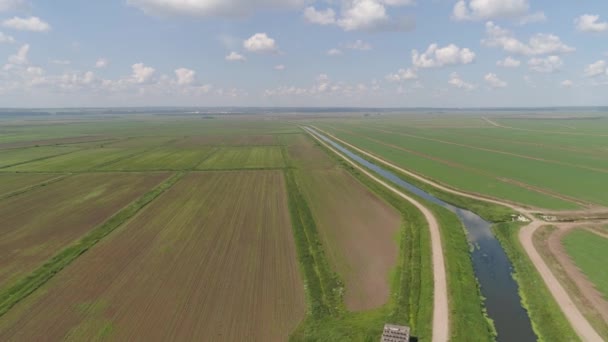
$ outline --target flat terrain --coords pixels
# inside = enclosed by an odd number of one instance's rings
[[[331,263],[345,281],[345,302],[347,309],[357,311],[375,308],[387,303],[390,292],[390,272],[396,265],[399,253],[398,242],[398,235],[401,219],[399,212],[368,190],[310,140],[307,136],[299,135],[293,139],[288,149],[291,160],[298,166],[297,176],[302,190],[312,211],[329,259]]]
[[[0,168],[5,168],[12,165],[21,164],[29,161],[41,159],[76,151],[79,148],[64,146],[54,146],[48,147],[42,146],[40,147],[18,148],[12,149],[0,150]]]
[[[82,150],[38,161],[34,161],[16,166],[7,168],[8,171],[25,171],[48,172],[67,172],[92,170],[99,166],[117,161],[123,158],[127,158],[133,155],[143,152],[139,150],[118,148],[105,147],[103,148],[95,148]]]
[[[0,198],[6,195],[19,190],[30,187],[57,177],[57,175],[49,174],[17,174],[8,173],[4,174],[0,174]]]
[[[284,341],[304,316],[305,310],[304,290],[296,261],[283,174],[279,171],[255,171],[251,172],[217,172],[195,173],[186,176],[132,220],[79,258],[36,293],[14,307],[0,322],[0,340],[90,340],[104,338],[115,340],[179,340]]]
[[[134,156],[130,158],[122,159],[117,162],[109,164],[100,168],[101,170],[136,171],[171,170],[182,170],[191,169],[198,165],[201,161],[213,151],[213,149],[202,147],[195,149],[179,149],[172,146],[167,148],[157,148]]]
[[[0,201],[0,236],[0,290],[44,262],[63,248],[103,222],[120,209],[166,178],[167,174],[84,174],[73,176],[43,187]]]
[[[222,147],[199,165],[196,169],[252,169],[275,168],[283,167],[284,163],[280,147],[272,146],[270,147]]]
[[[566,250],[574,262],[591,281],[603,295],[605,300],[608,300],[608,267],[606,267],[606,261],[608,261],[608,238],[603,237],[585,230],[574,230],[563,237],[563,243]]]
[[[455,122],[446,115],[425,119],[413,116],[400,118],[391,117],[363,120],[319,121],[318,126],[347,141],[411,170],[443,183],[466,191],[479,193],[535,207],[554,209],[565,209],[608,204],[608,195],[595,185],[608,182],[608,136],[596,133],[598,127],[608,128],[608,119],[604,118],[592,121],[595,126],[579,124],[578,120],[539,120],[531,123],[531,128],[543,124],[543,129],[513,129],[508,126],[495,126],[480,118],[465,119],[461,122]],[[577,126],[575,131],[554,124],[565,124]],[[505,119],[498,122],[511,122]]]

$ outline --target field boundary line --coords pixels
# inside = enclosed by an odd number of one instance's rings
[[[8,199],[9,198],[40,188],[60,181],[72,175],[73,174],[65,174],[46,180],[36,184],[24,187],[0,196],[0,200]]]
[[[81,148],[83,149],[78,149],[76,150],[58,154],[49,156],[42,157],[30,160],[7,165],[0,167],[0,171],[2,169],[6,169],[11,167],[18,166],[34,162],[41,161],[70,154],[82,151],[87,150],[87,148]]]
[[[182,178],[185,173],[180,172],[170,176],[152,189],[117,212],[104,222],[92,230],[78,241],[67,247],[52,257],[47,262],[16,282],[15,284],[7,288],[0,290],[0,317],[7,313],[11,308],[31,294],[46,283],[62,270],[108,235],[121,226],[135,215],[155,199],[173,186],[178,181]]]
[[[433,213],[421,203],[380,179],[320,139],[310,130],[306,129],[307,133],[312,135],[314,139],[333,152],[370,178],[409,202],[422,212],[428,224],[431,235],[434,288],[433,295],[433,318],[432,341],[435,342],[449,341],[449,303],[447,287],[447,278],[443,253],[443,246],[438,222]]]

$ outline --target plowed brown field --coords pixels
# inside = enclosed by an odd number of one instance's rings
[[[280,171],[214,172],[189,174],[129,222],[79,258],[36,293],[15,306],[0,322],[0,340],[92,340],[100,338],[122,341],[160,341],[177,340],[200,341],[284,341],[304,316],[306,307],[302,284],[295,253],[283,176]]]
[[[303,135],[295,139],[289,150],[290,156],[298,167],[298,177],[314,216],[328,256],[335,269],[345,281],[345,304],[348,309],[356,311],[379,307],[388,301],[390,293],[390,286],[389,282],[391,269],[396,266],[399,252],[397,235],[400,227],[401,217],[397,211],[361,184],[317,146],[307,137]]]
[[[0,282],[0,288],[3,288],[43,263],[69,244],[103,222],[120,209],[166,178],[168,174],[131,174],[84,174],[73,176],[68,180],[55,183],[0,201],[0,208]]]

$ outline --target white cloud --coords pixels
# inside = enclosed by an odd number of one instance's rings
[[[504,18],[511,19],[520,19],[517,21],[521,24],[546,20],[544,13],[540,12],[530,14],[530,5],[528,0],[460,0],[455,5],[453,9],[452,18],[458,21],[464,21],[469,20],[473,21]]]
[[[564,64],[562,59],[558,56],[552,55],[554,56],[549,56],[545,58],[533,58],[528,61],[528,65],[530,69],[537,72],[546,73],[553,73],[561,70]]]
[[[127,0],[128,4],[138,8],[149,14],[164,16],[180,16],[203,17],[238,17],[250,15],[260,10],[271,9],[292,9],[299,8],[309,2],[308,0]]]
[[[490,21],[486,23],[486,38],[482,40],[482,44],[489,47],[497,47],[502,48],[506,52],[524,55],[532,55],[555,54],[567,53],[575,51],[575,49],[563,43],[559,37],[551,34],[544,34],[540,33],[534,35],[530,38],[528,43],[524,43],[515,38],[511,31],[504,29]]]
[[[21,7],[24,3],[24,1],[22,0],[0,0],[0,12],[17,9]]]
[[[468,83],[463,80],[462,79],[458,73],[454,72],[450,74],[450,77],[448,83],[449,84],[457,88],[462,89],[469,91],[475,89],[475,85]]]
[[[256,33],[251,37],[243,42],[243,45],[246,50],[253,52],[275,52],[279,50],[274,39],[270,38],[266,33]]]
[[[132,75],[131,77],[134,82],[139,84],[148,83],[152,78],[155,72],[155,68],[145,66],[143,63],[139,63],[132,65]]]
[[[51,28],[49,24],[43,21],[37,17],[32,17],[26,18],[14,17],[3,22],[3,26],[9,28],[22,31],[45,32],[49,31]]]
[[[509,56],[502,60],[497,61],[496,65],[501,67],[508,68],[516,68],[520,66],[521,65],[521,61],[515,59]]]
[[[600,60],[587,66],[584,71],[584,75],[588,77],[595,77],[606,73],[607,71],[607,65],[606,61],[602,60]]]
[[[99,69],[107,67],[109,64],[109,60],[105,58],[99,58],[96,62],[95,64],[95,68]]]
[[[372,48],[372,46],[368,43],[361,40],[357,40],[354,42],[345,44],[344,47],[348,49],[364,51],[371,50]]]
[[[225,60],[230,61],[246,61],[246,57],[238,53],[233,51],[225,57]]]
[[[333,9],[329,8],[325,10],[317,10],[311,6],[305,9],[303,15],[306,20],[311,23],[322,25],[327,25],[334,24],[336,21],[335,16],[336,18],[336,14]]]
[[[327,55],[331,56],[335,56],[342,55],[343,52],[341,50],[334,48],[331,49],[327,51]]]
[[[608,22],[604,21],[605,22],[599,22],[600,18],[599,15],[595,15],[585,14],[575,19],[575,25],[577,30],[584,32],[604,32],[608,31]]]
[[[15,42],[15,40],[13,36],[7,35],[2,32],[0,32],[0,44],[5,43],[11,43]]]
[[[391,18],[387,13],[386,6],[395,6],[410,5],[414,1],[384,0],[347,0],[343,2],[343,7],[340,18],[336,21],[337,25],[346,31],[368,31],[375,32],[382,31],[408,31],[414,28],[414,22],[408,18]]]
[[[484,79],[489,86],[493,88],[503,88],[507,86],[507,83],[501,80],[496,74],[492,73],[489,73],[484,76]]]
[[[447,46],[440,49],[437,44],[431,44],[425,52],[421,54],[416,50],[412,50],[412,62],[415,67],[424,68],[430,68],[441,67],[450,65],[469,64],[475,60],[476,54],[467,48],[461,48],[453,44]]]
[[[385,77],[386,80],[390,82],[400,82],[410,80],[414,80],[418,79],[418,77],[415,70],[411,68],[406,68],[408,69],[400,69],[395,73],[390,74]]]
[[[281,64],[279,65],[277,65],[273,68],[278,71],[282,71],[286,69],[285,65]]]
[[[181,86],[186,86],[191,85],[195,82],[196,76],[196,72],[193,70],[185,68],[179,68],[174,71],[174,72],[177,78],[177,84]]]
[[[570,88],[575,84],[570,80],[565,80],[560,83],[561,88],[562,87],[566,88]]]
[[[18,51],[15,55],[10,55],[8,61],[12,64],[21,65],[28,64],[28,54],[30,49],[30,45],[29,44],[25,44],[20,47]]]

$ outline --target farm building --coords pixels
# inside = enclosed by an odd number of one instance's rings
[[[380,342],[409,342],[410,333],[410,329],[409,327],[390,324],[385,324],[383,334]]]

